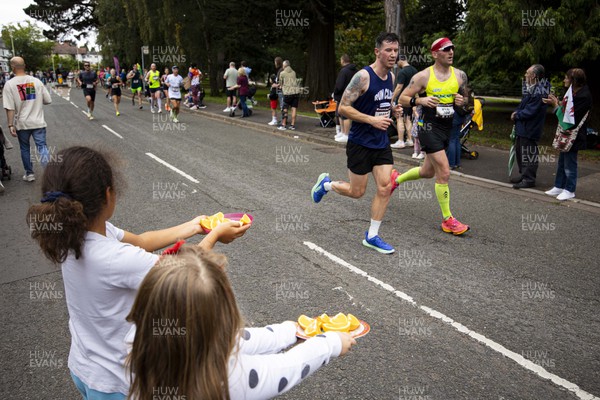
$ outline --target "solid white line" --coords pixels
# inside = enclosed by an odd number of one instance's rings
[[[103,125],[101,126],[110,132],[113,133],[113,134],[121,139],[123,139],[123,136],[122,136],[110,128],[105,125]]]
[[[147,153],[145,154],[162,164],[181,175],[187,179],[194,183],[199,183],[199,181],[191,176],[172,165],[163,160],[151,153]]]
[[[403,292],[396,290],[391,286],[371,276],[366,272],[352,265],[340,258],[330,253],[313,243],[306,241],[302,243],[309,248],[321,254],[340,265],[365,278],[386,290],[393,293],[398,297],[409,302],[412,306],[417,306],[431,317],[438,319],[451,326],[459,332],[469,336],[481,343],[509,358],[526,369],[545,379],[549,380],[558,385],[574,393],[578,397],[583,400],[600,400],[599,398],[579,388],[579,386],[547,371],[547,370],[531,361],[526,359],[521,355],[510,350],[461,324],[441,313],[426,306],[419,306],[410,296]]]

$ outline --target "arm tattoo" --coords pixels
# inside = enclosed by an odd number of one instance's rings
[[[340,104],[346,106],[351,106],[356,100],[360,95],[364,93],[366,84],[366,78],[362,72],[362,71],[355,74],[346,88],[343,94]]]
[[[467,76],[465,72],[461,70],[459,70],[459,75],[462,81],[462,82],[459,87],[459,93],[465,97],[468,97],[469,93],[468,92],[468,80]]]

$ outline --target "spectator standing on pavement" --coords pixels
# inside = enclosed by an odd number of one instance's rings
[[[397,142],[390,145],[393,148],[403,148],[414,145],[413,141],[411,137],[413,111],[412,107],[402,107],[403,113],[402,117],[396,120],[398,138]],[[416,68],[408,63],[405,55],[400,55],[397,64],[401,69],[398,72],[396,78],[396,85],[393,96],[393,101],[399,98],[402,92],[408,85],[411,81],[412,77],[418,72]],[[406,143],[405,140],[405,133],[406,135]]]
[[[563,81],[565,88],[571,87],[572,95],[574,124],[572,128],[576,128],[586,117],[586,121],[580,127],[575,140],[570,150],[566,152],[560,152],[558,162],[554,187],[544,193],[553,196],[557,196],[556,198],[561,201],[567,200],[575,197],[575,193],[578,174],[578,170],[577,159],[578,151],[586,148],[587,134],[587,122],[589,117],[588,113],[592,111],[593,101],[592,96],[589,88],[586,82],[586,75],[583,69],[576,68],[568,70]],[[555,95],[550,94],[547,99],[543,99],[544,103],[552,106],[556,115],[564,114],[567,109],[568,99],[566,95],[562,102],[563,112],[559,114],[559,100]]]
[[[538,143],[541,137],[546,116],[547,106],[543,101],[543,98],[547,98],[550,92],[550,83],[544,78],[545,72],[544,67],[539,64],[535,64],[528,68],[525,74],[525,79],[523,83],[523,96],[521,101],[515,112],[512,113],[511,118],[515,125],[516,141],[515,145],[516,149],[516,157],[520,176],[511,180],[514,189],[529,188],[535,187],[536,176],[539,162],[538,155]]]
[[[333,98],[336,103],[336,135],[334,138],[335,141],[345,143],[348,141],[348,134],[352,121],[339,114],[339,107],[342,96],[347,86],[354,75],[358,70],[355,64],[351,63],[351,57],[347,54],[345,54],[340,57],[340,62],[342,66],[337,78],[333,94]]]
[[[283,70],[280,74],[280,83],[284,99],[282,113],[282,118],[281,125],[277,128],[280,130],[287,130],[285,129],[295,130],[296,113],[299,101],[300,88],[298,79],[294,70],[291,68],[289,60],[285,60],[283,63]],[[288,119],[288,111],[291,107],[291,123],[288,128],[286,126]]]
[[[276,71],[276,86],[278,95],[279,105],[279,109],[283,111],[283,93],[281,89],[280,76],[280,75],[283,70],[283,60],[281,57],[277,57],[274,59],[274,63]]]
[[[125,400],[129,389],[129,380],[125,372],[125,361],[127,350],[124,339],[131,326],[126,320],[140,283],[160,258],[152,252],[170,245],[182,238],[189,238],[203,232],[200,224],[201,216],[180,225],[162,230],[145,232],[139,235],[117,228],[108,221],[112,216],[116,207],[121,182],[116,161],[88,147],[71,147],[60,151],[57,156],[62,162],[49,164],[43,175],[41,204],[31,205],[27,217],[27,221],[52,221],[52,224],[36,223],[30,224],[32,238],[36,240],[47,258],[61,267],[65,290],[71,340],[68,365],[73,381],[85,399],[102,399]],[[228,243],[240,236],[252,225],[239,226],[238,221],[221,224],[204,237],[198,246],[210,250],[217,241]]]
[[[249,92],[249,82],[244,68],[240,67],[238,70],[238,76],[237,80],[236,85],[228,88],[228,90],[234,90],[239,89],[239,103],[243,111],[242,118],[246,118],[250,116],[250,113],[246,103]],[[233,116],[235,109],[231,109],[230,116]]]
[[[279,75],[282,70],[282,58],[277,56],[274,60],[275,69],[275,73],[270,76],[269,84],[271,89],[269,95],[270,105],[272,116],[271,122],[268,123],[268,125],[275,126],[279,124],[277,117],[277,108],[278,102],[280,110],[282,107],[282,103],[283,99],[280,86],[279,85]]]
[[[253,69],[247,66],[247,62],[243,60],[240,64],[241,64],[241,68],[242,66],[246,72],[246,76],[248,79],[249,85],[252,85],[249,92],[248,96],[248,100],[252,101],[253,106],[254,105],[258,104],[256,100],[254,100],[254,95],[256,91],[254,86],[255,84],[251,79],[250,75],[252,70]]]
[[[35,180],[30,151],[30,138],[33,137],[42,166],[47,166],[49,155],[46,143],[46,123],[44,117],[43,105],[51,103],[51,97],[44,85],[40,80],[25,73],[25,60],[20,57],[13,57],[10,61],[10,65],[15,76],[6,82],[3,93],[3,106],[6,111],[9,131],[13,137],[18,137],[23,165],[25,172],[23,176],[24,181],[31,182]]]
[[[229,112],[235,109],[237,105],[236,100],[236,90],[230,90],[229,88],[237,85],[238,72],[235,66],[235,62],[229,62],[229,68],[225,72],[223,76],[226,86],[227,102],[226,107],[222,112]]]
[[[199,102],[200,90],[200,83],[202,78],[202,74],[198,68],[196,63],[192,63],[189,69],[188,74],[191,84],[190,89],[192,93],[193,103],[195,104],[190,108],[193,110],[200,108],[201,103]]]

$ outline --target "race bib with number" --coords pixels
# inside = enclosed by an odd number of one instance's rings
[[[88,89],[93,89],[94,85],[92,84],[87,84],[86,87]]]
[[[112,83],[112,88],[115,89],[119,88],[120,85],[117,83],[113,84]]]
[[[156,81],[160,78],[156,75],[155,75],[151,77],[153,78],[152,79],[155,81]]]
[[[181,88],[177,87],[171,86],[171,89],[173,93],[179,93],[180,89]]]
[[[438,104],[436,107],[436,117],[439,118],[452,118],[454,114],[454,108],[453,104]]]

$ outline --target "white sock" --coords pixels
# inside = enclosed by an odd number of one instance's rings
[[[369,228],[367,238],[370,239],[378,235],[378,231],[382,221],[376,221],[372,219],[371,220],[371,224]]]
[[[336,125],[336,136],[339,136],[341,132],[341,127],[340,125]]]
[[[323,185],[323,186],[326,191],[330,191],[332,188],[332,182],[325,182]]]
[[[158,109],[161,109],[162,107],[162,102],[160,96],[157,100],[158,104]]]

